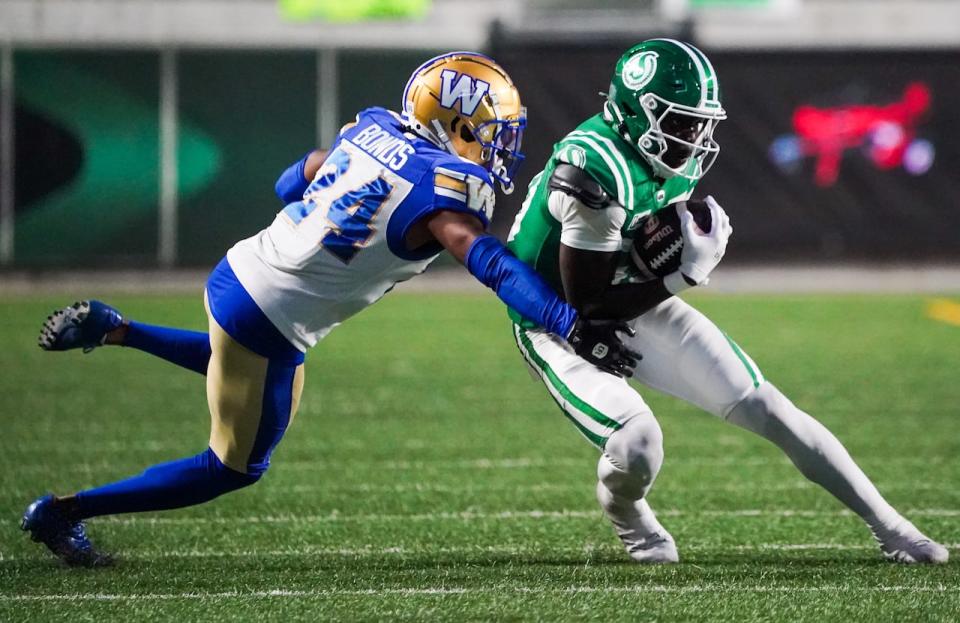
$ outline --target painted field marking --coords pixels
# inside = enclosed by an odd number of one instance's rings
[[[511,458],[481,458],[467,459],[355,461],[305,460],[277,461],[274,468],[277,472],[308,471],[314,472],[323,470],[356,472],[363,469],[396,470],[466,469],[473,470],[554,468],[561,467],[592,467],[597,458],[585,456],[581,459],[515,457]],[[780,465],[793,466],[786,456],[770,457],[724,457],[708,458],[680,456],[668,459],[669,467],[695,468],[706,467],[760,467]],[[946,463],[948,459],[944,456],[896,456],[892,457],[867,457],[857,462],[864,464],[935,466]],[[93,463],[69,463],[70,471],[117,471],[116,462],[106,460]],[[18,473],[26,471],[49,471],[49,464],[27,462],[17,467]]]
[[[538,483],[518,484],[499,482],[479,484],[447,484],[428,482],[386,484],[358,483],[354,485],[330,483],[283,485],[270,485],[267,493],[319,493],[332,492],[355,493],[401,493],[416,492],[454,494],[463,493],[510,492],[514,493],[533,492],[593,492],[596,483],[588,481],[581,483]],[[755,493],[760,489],[764,491],[819,491],[820,486],[805,480],[793,482],[722,484],[713,485],[703,484],[659,483],[656,490],[660,494],[674,495],[689,492],[748,492]],[[882,482],[876,485],[883,490],[932,491],[956,494],[956,488],[943,484],[921,483],[886,483]]]
[[[937,321],[957,326],[960,326],[960,303],[947,299],[931,299],[926,302],[925,312],[928,317]]]
[[[305,546],[294,549],[250,550],[194,549],[130,550],[123,555],[123,560],[202,559],[235,558],[240,559],[333,557],[354,558],[408,556],[453,556],[476,555],[527,556],[548,555],[589,556],[595,554],[619,554],[622,550],[618,544],[613,542],[604,546],[589,544],[578,547],[473,546],[407,547],[321,547]],[[683,542],[680,547],[681,552],[721,552],[727,550],[739,552],[789,551],[879,551],[876,544],[813,543],[768,543],[732,545]],[[17,556],[0,553],[0,561],[37,560],[37,555]],[[960,543],[945,543],[945,547],[952,550],[960,547]]]
[[[260,493],[266,496],[313,494],[344,494],[373,493],[397,494],[416,493],[434,493],[448,495],[464,495],[501,492],[514,494],[535,493],[577,493],[592,494],[594,486],[593,482],[533,483],[512,483],[496,481],[487,483],[449,484],[430,482],[419,482],[388,484],[362,483],[347,484],[340,482],[305,484],[283,484],[271,483],[261,486]],[[806,480],[791,482],[758,483],[690,484],[664,482],[657,485],[656,496],[667,497],[692,493],[713,492],[734,493],[747,492],[755,494],[759,490],[770,492],[809,491],[820,491],[818,486]],[[957,493],[955,488],[942,484],[928,483],[882,482],[875,483],[883,491],[926,491],[953,494]],[[0,495],[29,498],[36,490],[17,485],[8,487],[0,487]]]
[[[549,519],[595,519],[603,517],[600,509],[592,510],[562,509],[558,510],[510,510],[494,512],[473,511],[397,514],[360,513],[356,514],[345,514],[335,510],[323,515],[298,515],[226,516],[166,517],[144,516],[115,516],[96,519],[97,523],[120,525],[260,524],[351,522],[424,521],[463,521]],[[839,517],[854,516],[849,510],[765,509],[711,510],[688,511],[677,509],[657,510],[658,517]],[[960,509],[910,509],[904,512],[908,516],[945,517],[960,517]]]
[[[806,593],[861,592],[951,593],[960,592],[960,586],[943,584],[910,586],[906,585],[888,585],[857,587],[844,585],[804,586],[777,586],[761,585],[745,586],[733,584],[700,584],[685,586],[653,585],[623,586],[573,586],[562,588],[547,588],[527,586],[469,587],[382,588],[368,589],[332,589],[308,591],[279,589],[256,591],[245,591],[162,593],[132,593],[128,594],[110,593],[43,594],[37,595],[24,594],[0,595],[0,601],[15,602],[61,601],[156,601],[225,599],[322,598],[349,596],[414,596],[488,594],[597,594],[702,593],[785,593],[802,592]]]

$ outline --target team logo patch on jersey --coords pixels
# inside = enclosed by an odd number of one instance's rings
[[[645,86],[652,80],[656,73],[658,62],[658,56],[657,52],[651,51],[645,51],[632,57],[625,63],[621,74],[621,78],[625,86],[632,90],[637,90]]]
[[[473,115],[482,99],[488,93],[490,84],[482,80],[474,78],[466,74],[461,74],[452,70],[443,70],[441,74],[441,92],[440,103],[443,108],[453,109],[458,101],[460,102],[460,113],[466,116]]]

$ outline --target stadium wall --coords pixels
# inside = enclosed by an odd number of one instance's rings
[[[204,266],[216,260],[231,243],[264,227],[279,207],[271,189],[277,173],[369,104],[395,106],[408,72],[436,50],[348,51],[188,48],[173,52],[154,49],[85,49],[46,47],[13,49],[7,73],[13,94],[15,180],[12,216],[2,222],[14,268],[156,266],[167,257],[174,266]],[[960,258],[960,212],[955,208],[960,184],[960,130],[954,122],[960,98],[960,48],[894,51],[718,50],[710,52],[722,81],[729,118],[719,129],[722,155],[701,188],[717,196],[735,219],[738,238],[729,255],[730,263],[787,262],[957,262]],[[493,39],[492,51],[517,80],[531,113],[521,189],[546,158],[554,141],[598,109],[612,63],[629,43],[626,39],[575,45],[502,37]],[[164,116],[172,94],[163,90],[164,58],[173,59],[176,130],[174,215],[163,216]],[[504,236],[524,194],[520,191],[498,204],[494,231]],[[164,249],[164,229],[173,227],[174,249]]]

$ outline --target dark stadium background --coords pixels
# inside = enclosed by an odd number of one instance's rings
[[[960,49],[927,51],[709,51],[720,77],[728,118],[717,131],[722,155],[697,192],[714,194],[736,222],[737,237],[728,259],[729,263],[939,262],[960,260],[960,122]],[[148,51],[25,50],[15,52],[16,112],[15,267],[155,265],[157,254],[159,56]],[[315,145],[317,56],[311,52],[263,50],[225,51],[187,50],[179,52],[179,189],[177,266],[211,266],[234,241],[265,227],[280,206],[271,191],[277,174]],[[813,183],[812,158],[806,158],[792,174],[779,171],[767,154],[775,137],[791,132],[790,117],[797,105],[887,104],[898,99],[906,84],[923,81],[932,91],[932,109],[920,119],[919,133],[935,147],[933,167],[923,175],[909,175],[902,167],[880,171],[855,148],[844,152],[837,184],[823,189]],[[527,158],[514,195],[498,199],[494,232],[505,237],[529,181],[548,156],[553,143],[583,119],[599,111],[611,66],[630,40],[606,41],[602,44],[527,43],[510,37],[495,38],[491,50],[511,71],[530,113],[524,148]],[[407,74],[435,49],[384,53],[369,51],[340,53],[338,61],[339,124],[350,120],[355,111],[375,104],[399,109],[399,96]]]

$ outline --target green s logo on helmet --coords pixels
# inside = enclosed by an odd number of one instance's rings
[[[646,86],[654,77],[657,67],[657,62],[658,54],[653,51],[646,51],[631,57],[624,64],[621,76],[624,85],[629,89],[636,90]]]
[[[636,45],[621,56],[614,71],[604,108],[604,118],[622,138],[631,144],[651,167],[655,175],[665,179],[676,176],[696,180],[703,176],[713,163],[720,149],[713,136],[716,125],[727,116],[720,102],[719,82],[712,65],[705,55],[693,45],[670,39],[651,39]]]

